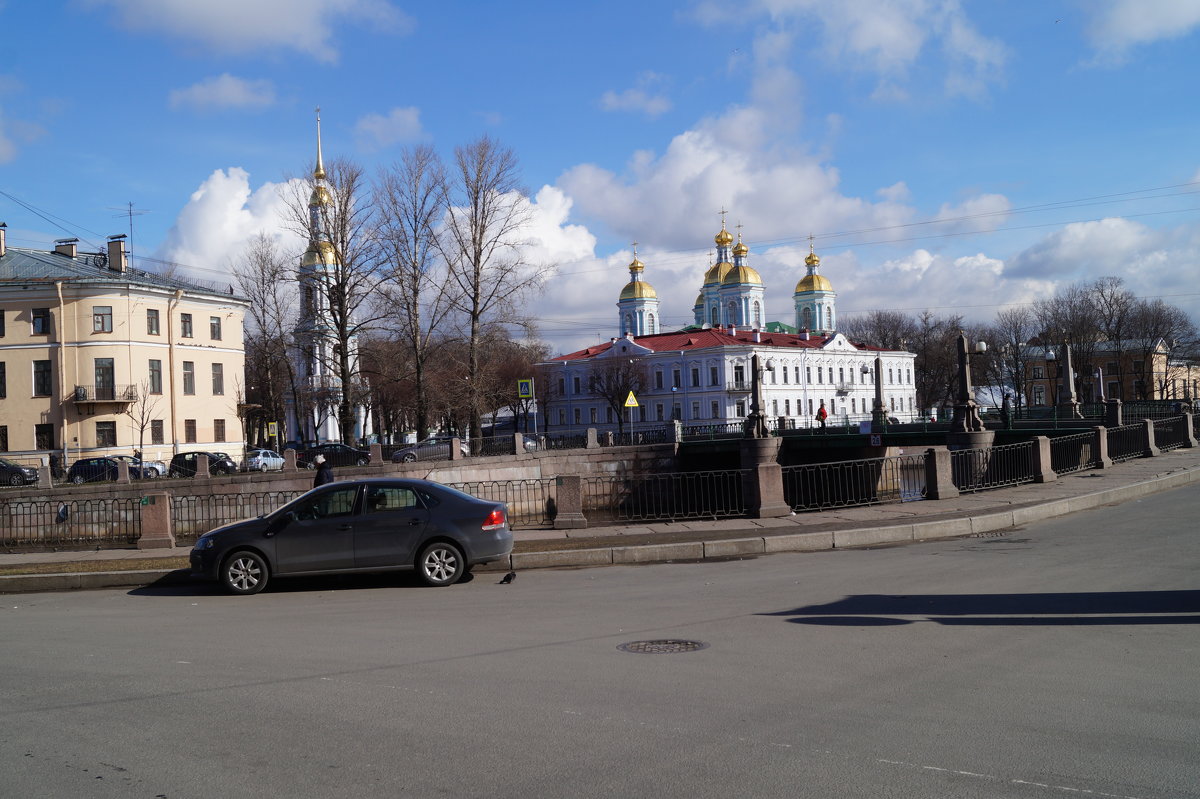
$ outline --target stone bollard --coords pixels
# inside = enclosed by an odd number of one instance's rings
[[[514,446],[514,453],[519,456],[525,452],[524,437],[521,433],[517,432],[513,434]]]
[[[53,484],[51,470],[48,465],[43,465],[38,468],[38,482],[37,484],[39,488],[51,488]]]
[[[598,449],[600,446],[597,431],[595,428],[588,428],[587,430],[586,449]]]
[[[116,482],[122,484],[131,484],[131,476],[128,462],[123,460],[118,460],[117,463],[117,478]]]
[[[1032,453],[1032,461],[1031,468],[1035,483],[1044,483],[1053,481],[1057,479],[1057,473],[1053,470],[1050,439],[1046,436],[1035,436]]]
[[[196,472],[194,477],[202,479],[209,479],[211,476],[209,460],[207,454],[202,454],[197,455],[196,462]]]
[[[166,493],[148,494],[142,498],[140,508],[140,520],[141,534],[137,543],[138,549],[174,548],[176,544],[173,536],[170,495]]]
[[[290,448],[283,451],[284,461],[283,472],[297,472],[298,470],[296,458],[296,450]]]
[[[743,479],[743,492],[747,515],[752,518],[776,518],[790,516],[793,510],[786,500],[783,488],[782,471],[777,459],[781,441],[778,437],[740,439],[739,450],[741,467],[745,472]]]
[[[449,459],[452,461],[457,460],[461,460],[463,457],[461,450],[461,439],[456,436],[451,438],[450,443]]]
[[[1144,457],[1155,457],[1161,454],[1161,450],[1155,445],[1154,424],[1154,420],[1150,419],[1143,419],[1143,431]]]
[[[929,448],[926,452],[925,460],[926,480],[926,498],[936,500],[953,498],[959,496],[959,491],[953,482],[951,457],[949,450]]]
[[[1195,448],[1198,444],[1194,434],[1193,419],[1193,412],[1184,410],[1183,415],[1185,427],[1185,439],[1184,448]]]
[[[582,478],[577,475],[555,477],[556,489],[555,513],[553,524],[555,529],[582,529],[588,526],[587,520],[583,513],[583,491]]]
[[[382,445],[379,443],[372,443],[370,446],[370,454],[369,465],[374,466],[378,466],[384,464],[382,453]]]
[[[1096,464],[1096,468],[1104,469],[1112,467],[1113,463],[1108,453],[1108,447],[1107,428],[1102,426],[1094,429],[1093,451]]]

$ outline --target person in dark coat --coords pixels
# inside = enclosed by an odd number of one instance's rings
[[[323,455],[317,455],[314,461],[317,467],[313,488],[315,488],[335,481],[331,466],[327,462]]]

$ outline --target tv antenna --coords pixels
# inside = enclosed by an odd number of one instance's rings
[[[123,207],[109,207],[109,210],[117,210],[122,212],[113,216],[116,217],[127,217],[129,226],[129,250],[128,255],[130,264],[132,265],[133,257],[133,217],[150,213],[149,210],[134,208],[133,202],[129,202]]]

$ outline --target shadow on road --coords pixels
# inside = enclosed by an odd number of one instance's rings
[[[889,626],[928,621],[946,625],[1015,626],[1189,624],[1200,624],[1200,590],[1176,590],[1171,591],[1097,592],[1013,594],[889,595],[854,595],[834,602],[757,615],[786,617],[790,623],[835,626]]]
[[[402,571],[354,574],[341,574],[286,578],[271,578],[263,594],[281,594],[336,590],[358,590],[408,588],[425,588],[414,571]],[[152,583],[130,590],[127,595],[146,597],[227,595],[218,583],[190,578],[189,569],[180,569],[165,575]],[[475,579],[475,575],[468,571],[458,582],[463,585]]]

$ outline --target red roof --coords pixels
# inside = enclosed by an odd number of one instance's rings
[[[759,332],[759,341],[755,340],[756,332],[739,330],[733,335],[723,328],[711,328],[686,331],[680,331],[635,337],[633,342],[654,352],[669,351],[682,351],[732,346],[768,346],[791,349],[818,349],[825,345],[830,337],[815,334],[806,339],[797,334]],[[614,342],[607,342],[551,359],[555,361],[568,361],[592,358],[609,350]],[[859,349],[874,350],[879,348],[856,344]]]

